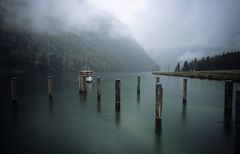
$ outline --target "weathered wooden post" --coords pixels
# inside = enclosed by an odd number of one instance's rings
[[[80,75],[79,80],[79,93],[86,93],[86,80],[85,76]]]
[[[78,78],[78,86],[79,90],[78,90],[80,94],[80,89],[81,85],[80,76]]]
[[[156,86],[156,111],[155,109],[156,117],[156,127],[159,127],[161,125],[162,115],[162,107],[163,93],[163,89],[161,84],[159,83],[157,83]]]
[[[185,105],[187,101],[187,79],[183,79],[183,104]]]
[[[236,127],[235,131],[236,129],[235,138],[235,153],[238,154],[240,153],[240,145],[239,147],[240,141],[240,90],[236,90],[236,104],[235,115]]]
[[[187,107],[188,106],[184,105],[182,107],[182,122],[184,123],[186,121]]]
[[[99,77],[97,77],[97,100],[100,101],[101,99],[101,87],[100,82],[101,78]]]
[[[240,89],[238,90],[236,90],[236,102],[235,113],[235,117],[236,125],[239,129],[240,127]]]
[[[52,97],[53,95],[53,89],[52,76],[48,76],[48,93],[49,97]]]
[[[116,111],[120,111],[120,101],[121,93],[120,92],[121,88],[120,79],[116,79],[115,82],[115,109]]]
[[[16,102],[17,100],[17,92],[16,81],[16,77],[12,77],[11,80],[11,98],[12,102]]]
[[[140,92],[140,76],[137,76],[137,93],[139,96]]]
[[[231,80],[227,80],[225,83],[225,105],[224,110],[225,114],[231,114],[232,112],[232,105],[233,89],[233,82]]]
[[[50,97],[49,100],[49,111],[52,115],[54,108],[53,97]]]
[[[159,83],[160,81],[160,77],[156,77],[156,83]]]

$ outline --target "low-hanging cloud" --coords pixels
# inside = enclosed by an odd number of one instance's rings
[[[215,0],[211,1],[203,0],[160,0],[162,1],[151,0],[149,3],[149,9],[140,15],[139,21],[139,25],[135,30],[135,35],[141,43],[147,49],[149,54],[161,65],[172,65],[172,63],[183,59],[188,60],[185,58],[195,58],[192,56],[186,56],[189,51],[198,58],[200,56],[213,55],[213,51],[216,53],[217,49],[222,48],[223,52],[227,48],[231,48],[235,49],[240,47],[240,9],[239,11],[240,1],[234,0]],[[164,60],[168,58],[168,62]],[[142,34],[141,32],[145,30]]]
[[[6,12],[4,18],[4,22],[11,25],[25,29],[30,29],[34,31],[41,32],[49,32],[54,33],[55,31],[60,32],[57,30],[72,32],[90,31],[93,32],[102,32],[106,34],[111,37],[127,37],[131,35],[126,25],[122,23],[115,17],[110,13],[94,7],[93,5],[84,0],[40,0],[42,1],[34,0],[19,0],[18,2],[14,0],[9,0],[9,3],[0,3],[5,8]]]
[[[162,1],[150,0],[149,8],[146,12],[142,13],[139,19],[139,28],[137,28],[136,33],[142,42],[149,48],[155,48],[162,49],[186,47],[227,47],[225,46],[235,47],[233,46],[239,47],[240,43],[239,37],[240,35],[240,12],[239,8],[240,4],[240,1],[230,0],[215,0],[211,1],[203,0],[160,0]],[[145,30],[145,37],[140,37],[140,31]]]
[[[197,58],[201,58],[203,56],[203,52],[201,51],[196,50],[194,51],[189,50],[185,52],[184,51],[183,55],[180,56],[177,60],[181,62],[187,61],[191,59]]]

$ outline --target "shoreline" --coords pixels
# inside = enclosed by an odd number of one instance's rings
[[[152,74],[159,75],[175,76],[180,77],[197,78],[201,79],[218,80],[232,80],[240,83],[240,70],[218,70],[214,71],[195,71],[177,72],[152,72]]]

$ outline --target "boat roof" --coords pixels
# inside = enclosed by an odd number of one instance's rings
[[[81,73],[92,72],[93,73],[95,71],[89,70],[82,70]]]

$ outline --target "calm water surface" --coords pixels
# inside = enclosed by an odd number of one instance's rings
[[[188,98],[187,107],[182,105],[182,77],[176,77],[160,76],[160,81],[163,86],[163,117],[161,130],[156,133],[155,126],[155,75],[148,73],[98,73],[102,78],[101,82],[102,96],[101,102],[97,102],[96,91],[96,83],[88,84],[87,87],[88,92],[86,96],[78,94],[78,86],[77,75],[73,73],[62,73],[53,75],[54,83],[54,96],[52,100],[49,100],[47,92],[47,75],[17,75],[18,103],[16,104],[11,103],[9,93],[9,87],[10,83],[9,76],[1,75],[0,124],[1,122],[1,149],[0,153],[81,153],[86,154],[91,153],[142,153],[146,154],[150,153],[165,154],[229,154],[234,153],[235,141],[234,117],[228,122],[224,121],[224,81],[214,81],[194,79],[188,79]],[[121,109],[120,113],[115,113],[115,96],[114,85],[117,78],[121,78]],[[137,98],[136,91],[136,79],[139,74],[141,75],[141,96]],[[233,104],[235,104],[235,91],[240,85],[235,83],[234,90]]]

